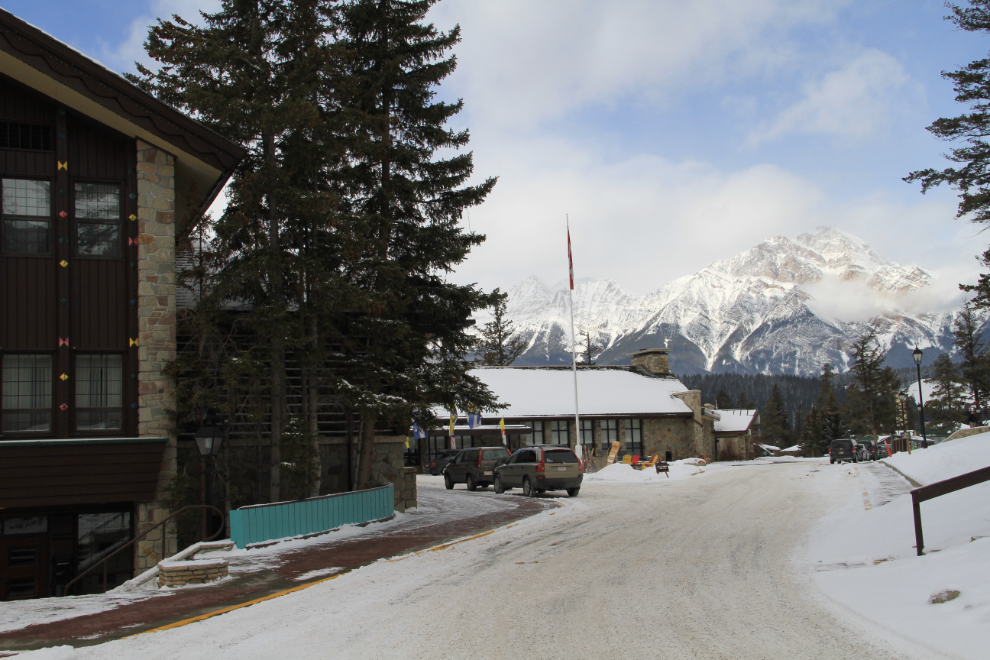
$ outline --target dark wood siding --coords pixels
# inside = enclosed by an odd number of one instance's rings
[[[88,122],[70,115],[68,119],[68,153],[70,177],[74,179],[94,179],[114,181],[125,185],[130,154],[137,150],[133,142],[97,128]]]
[[[56,306],[58,302],[52,293],[55,289],[57,266],[53,258],[19,257],[0,258],[0,350],[52,350],[57,346]]]
[[[76,259],[71,264],[70,299],[72,303],[70,338],[72,348],[82,350],[123,350],[127,348],[127,313],[130,307],[127,303],[127,281],[122,262],[118,260],[98,260]]]
[[[149,501],[154,500],[166,442],[87,443],[82,440],[48,445],[20,445],[0,443],[0,507],[11,508],[136,501]]]

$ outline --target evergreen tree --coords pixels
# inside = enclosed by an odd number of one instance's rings
[[[849,437],[851,430],[844,416],[840,411],[829,414],[823,414],[821,417],[821,434],[823,451],[823,455],[828,451],[828,447],[833,440]]]
[[[600,354],[604,347],[596,343],[592,337],[589,329],[586,327],[578,331],[578,353],[581,357],[579,364],[583,364],[589,366],[593,366],[598,355]]]
[[[756,404],[752,401],[749,398],[745,391],[740,391],[740,392],[733,406],[735,409],[751,410],[756,408]]]
[[[900,386],[899,380],[891,367],[884,366],[885,353],[877,341],[877,331],[875,326],[871,326],[854,340],[851,346],[851,353],[854,363],[851,369],[852,383],[848,389],[845,408],[855,427],[861,432],[873,435],[875,440],[883,430],[893,430],[896,425],[898,393]]]
[[[783,440],[787,440],[789,429],[788,416],[783,403],[779,387],[775,383],[768,402],[761,414],[762,435],[764,440],[776,446]]]
[[[509,366],[526,350],[526,343],[520,338],[512,336],[514,332],[513,322],[506,317],[507,295],[496,288],[491,294],[496,301],[493,306],[493,320],[485,325],[482,331],[477,352],[481,357],[480,363],[487,366]]]
[[[947,156],[951,161],[960,165],[939,170],[930,168],[913,172],[903,180],[910,182],[920,181],[922,194],[944,183],[959,191],[958,218],[969,218],[972,222],[984,224],[990,222],[990,142],[986,139],[990,132],[990,58],[981,58],[956,71],[942,72],[942,78],[952,81],[957,102],[967,105],[971,110],[953,118],[939,118],[926,129],[939,139],[946,141],[963,141],[960,145],[952,148]],[[990,33],[990,0],[969,0],[968,8],[946,3],[951,12],[947,18],[964,31]],[[981,274],[976,285],[959,285],[964,290],[975,293],[974,304],[978,309],[990,307],[990,274]],[[980,257],[983,264],[990,267],[990,249]]]
[[[474,344],[465,330],[474,311],[495,304],[495,299],[472,286],[456,286],[444,278],[485,237],[464,231],[459,225],[464,210],[482,202],[496,183],[493,177],[475,186],[465,185],[473,170],[472,153],[456,153],[468,144],[469,132],[450,130],[446,125],[463,107],[462,101],[448,103],[435,100],[437,85],[454,71],[455,59],[447,54],[460,38],[460,27],[442,33],[424,19],[436,0],[353,0],[343,8],[343,43],[353,55],[348,68],[353,139],[349,146],[349,161],[343,171],[347,208],[362,234],[370,239],[358,260],[348,265],[347,274],[365,293],[366,303],[353,322],[355,334],[365,338],[360,353],[353,354],[350,366],[355,374],[347,398],[363,417],[359,485],[370,484],[376,426],[407,428],[411,410],[427,411],[432,404],[495,410],[493,395],[475,378],[468,375],[462,358]]]
[[[720,409],[733,409],[734,405],[730,396],[723,390],[719,390],[716,397],[716,407]]]
[[[962,358],[961,370],[963,378],[968,386],[978,408],[984,404],[990,391],[990,356],[987,344],[981,336],[980,331],[984,320],[966,303],[953,323],[954,346]]]
[[[932,379],[934,387],[931,399],[926,402],[926,417],[935,427],[943,427],[966,421],[964,410],[966,399],[966,387],[963,383],[963,376],[958,366],[952,362],[949,354],[943,353],[935,361],[933,365],[934,374]]]

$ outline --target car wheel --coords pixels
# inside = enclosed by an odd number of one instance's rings
[[[475,491],[477,487],[476,483],[475,483],[473,478],[469,473],[466,478],[466,484],[467,490],[471,491]]]
[[[528,476],[523,478],[522,488],[523,494],[527,497],[535,497],[536,493],[536,489],[533,487],[531,482]]]
[[[568,498],[569,497],[577,497],[580,491],[580,488],[569,488],[571,489],[567,489]]]
[[[496,475],[494,481],[494,489],[495,493],[500,495],[504,493],[504,488],[502,480],[500,475]]]
[[[834,464],[835,462],[834,460],[830,460],[830,464]]]
[[[450,475],[445,473],[444,476],[444,481],[446,489],[450,490],[454,488],[454,484],[450,476]]]

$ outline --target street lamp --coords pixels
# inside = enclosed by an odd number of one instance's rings
[[[923,440],[923,447],[927,448],[927,439],[925,425],[924,406],[921,381],[921,373],[920,369],[923,356],[923,351],[919,348],[916,347],[912,354],[914,360],[916,364],[919,394],[919,403]]]
[[[204,504],[212,504],[212,496],[211,492],[213,459],[217,456],[223,443],[224,437],[223,431],[215,426],[203,426],[194,434],[196,444],[204,463]],[[203,539],[207,538],[207,510],[203,509],[201,521],[201,533]]]
[[[906,405],[908,396],[906,391],[900,390],[897,395],[900,402],[903,427],[902,431],[906,433],[908,423],[907,416],[907,410]]]

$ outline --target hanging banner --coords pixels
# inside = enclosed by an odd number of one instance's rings
[[[508,447],[506,435],[505,428],[504,418],[502,418],[499,424],[501,431],[501,435],[504,446]]]

